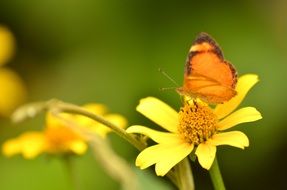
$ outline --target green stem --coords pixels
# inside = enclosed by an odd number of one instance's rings
[[[189,161],[188,157],[187,159],[186,157],[185,159],[181,161],[181,162],[177,164],[175,170],[176,168],[177,179],[179,187],[180,190],[193,190],[195,189],[194,184],[193,176]]]
[[[63,157],[62,161],[63,161],[65,165],[65,169],[67,173],[68,183],[68,189],[74,190],[78,190],[78,188],[79,190],[77,181],[76,176],[76,174],[74,170],[73,164],[70,156],[68,155],[67,155]]]
[[[98,115],[92,113],[80,107],[76,106],[75,105],[57,101],[55,102],[51,102],[51,108],[52,110],[56,108],[58,110],[57,111],[75,114],[79,114],[87,117],[99,122],[106,126],[110,128],[121,137],[125,139],[139,150],[143,150],[146,146],[142,143],[136,139],[135,140],[134,136],[126,132],[124,129],[120,128],[112,123],[108,121],[102,117]]]
[[[215,157],[213,164],[210,169],[209,172],[213,185],[215,190],[225,190],[225,188],[223,180],[218,164],[217,158]]]
[[[122,158],[115,153],[111,148],[107,140],[106,140],[99,136],[95,135],[94,134],[90,141],[91,147],[95,156],[95,157],[107,173],[114,179],[120,183],[122,187],[121,189],[128,190],[134,190],[139,189],[138,186],[138,179],[136,175],[127,162]]]

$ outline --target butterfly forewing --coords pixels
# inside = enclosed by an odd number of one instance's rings
[[[235,87],[237,80],[236,70],[234,68],[230,63],[224,60],[222,52],[217,44],[209,35],[205,33],[201,33],[196,39],[192,46],[190,50],[185,69],[184,80],[183,87],[178,90],[180,93],[194,97],[198,97],[210,103],[222,103],[229,100],[236,95]]]

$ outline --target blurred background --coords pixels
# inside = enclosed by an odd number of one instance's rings
[[[285,0],[265,1],[254,0],[232,1],[180,1],[86,0],[38,1],[34,0],[22,1],[0,1],[0,24],[9,28],[14,35],[17,47],[13,58],[4,66],[17,72],[23,80],[27,88],[28,94],[27,102],[56,98],[79,105],[90,102],[104,103],[114,112],[122,114],[128,118],[130,124],[142,124],[157,127],[134,110],[140,99],[147,96],[156,96],[178,109],[180,105],[179,96],[173,91],[161,91],[160,88],[175,86],[157,70],[161,68],[171,75],[180,85],[183,79],[183,71],[187,53],[192,42],[199,32],[206,32],[215,38],[223,50],[226,59],[233,63],[240,75],[247,73],[257,73],[261,80],[251,91],[241,106],[254,106],[262,113],[263,119],[257,122],[239,125],[236,129],[244,131],[250,139],[250,147],[243,151],[239,149],[222,146],[218,148],[218,158],[227,189],[286,189],[287,151],[286,101],[287,93],[287,4]],[[63,190],[68,189],[65,170],[62,163],[57,159],[49,159],[43,155],[31,161],[18,156],[7,158],[0,155],[0,190],[10,190],[27,189],[31,190],[46,189]],[[111,179],[95,160],[91,152],[74,160],[79,185],[83,190],[102,189],[120,189],[119,184]],[[41,130],[44,124],[44,117],[40,116],[36,118],[14,126],[8,118],[2,117],[0,121],[0,144],[9,138],[15,137],[27,130]],[[139,175],[144,189],[175,189],[166,181],[155,177],[153,168],[143,171],[133,168]],[[111,137],[113,149],[128,161],[132,168],[138,152],[130,145],[112,133]],[[208,173],[197,165],[193,164],[196,189],[213,189]]]

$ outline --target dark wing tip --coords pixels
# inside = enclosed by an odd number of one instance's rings
[[[226,61],[224,61],[226,65],[227,64],[228,65],[231,71],[233,78],[233,82],[232,87],[235,88],[238,80],[238,76],[237,72],[235,68],[230,62]]]
[[[219,46],[215,40],[207,33],[205,32],[201,32],[201,34],[200,32],[194,41],[192,45],[200,44],[205,42],[210,44],[213,48],[215,50],[213,50],[222,60],[223,58],[223,54]]]
[[[194,44],[200,44],[204,42],[207,42],[212,44],[216,44],[215,40],[208,34],[204,32],[200,32],[202,33],[199,33],[194,42]]]

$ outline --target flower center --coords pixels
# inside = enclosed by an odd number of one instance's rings
[[[218,121],[216,116],[213,112],[209,106],[203,103],[194,101],[194,103],[190,105],[191,104],[185,104],[181,109],[179,112],[179,124],[178,129],[179,133],[183,139],[187,142],[191,144],[198,145],[203,142],[210,138],[216,131],[216,126]]]
[[[82,140],[82,138],[76,133],[69,128],[64,126],[60,126],[62,127],[47,127],[45,130],[45,135],[48,142],[48,151],[53,152],[51,153],[63,152],[68,151],[70,147],[69,146],[74,142],[76,142]]]

